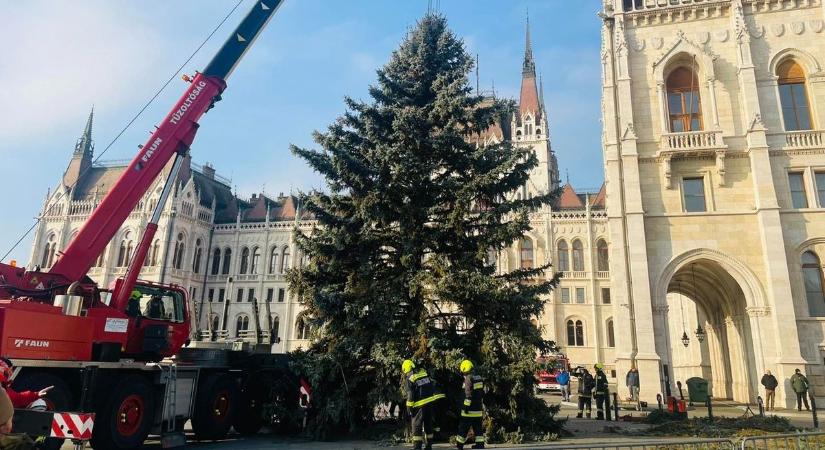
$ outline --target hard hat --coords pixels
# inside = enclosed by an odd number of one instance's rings
[[[28,405],[27,409],[33,410],[36,411],[47,411],[48,409],[48,403],[44,400],[42,399],[38,399]]]
[[[401,369],[402,367],[402,373],[405,374],[409,373],[411,370],[415,368],[415,365],[412,360],[407,359],[402,362]]]
[[[138,290],[133,290],[130,295],[130,298],[139,299],[142,297],[142,293]]]
[[[599,370],[603,369],[604,366],[600,363],[596,363],[594,366],[595,369]]]
[[[464,359],[460,364],[460,369],[461,373],[466,373],[470,372],[473,368],[474,367],[473,363],[469,360]]]

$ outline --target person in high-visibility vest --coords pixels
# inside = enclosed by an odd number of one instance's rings
[[[433,437],[433,416],[432,403],[441,398],[445,398],[444,394],[436,393],[435,384],[423,368],[416,370],[414,362],[408,359],[402,362],[402,371],[404,375],[407,397],[406,405],[412,420],[412,429],[414,450],[421,449],[426,439],[426,449],[431,450]]]
[[[468,360],[463,360],[460,364],[460,371],[464,378],[463,389],[464,387],[464,397],[458,429],[458,433],[455,438],[456,442],[456,446],[458,450],[463,450],[469,431],[472,429],[475,436],[475,443],[472,448],[477,449],[485,448],[485,444],[486,440],[482,426],[484,381],[482,377],[474,372],[474,366],[472,362]]]
[[[594,367],[596,372],[595,377],[595,382],[594,397],[596,401],[596,407],[597,411],[596,420],[605,420],[605,409],[607,404],[609,392],[608,391],[608,379],[603,370],[604,368],[601,363],[597,363]]]

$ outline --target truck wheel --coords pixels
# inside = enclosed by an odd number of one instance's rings
[[[154,403],[151,386],[145,378],[137,375],[129,375],[118,383],[112,393],[102,400],[96,415],[96,421],[92,441],[92,447],[103,449],[132,449],[139,448],[148,435],[150,427],[153,421]]]
[[[196,440],[216,440],[224,438],[230,430],[236,410],[238,391],[237,384],[233,378],[224,374],[211,374],[199,385],[192,420],[192,425]]]
[[[38,391],[49,386],[54,386],[45,399],[49,410],[56,411],[67,411],[73,407],[71,392],[67,384],[61,379],[55,375],[48,373],[40,372],[36,372],[26,376],[14,383],[14,388],[19,391]],[[44,450],[59,450],[65,441],[63,439],[49,438],[39,447]]]
[[[262,384],[262,380],[250,380],[241,390],[239,397],[238,407],[233,422],[233,426],[236,432],[243,435],[253,435],[258,433],[262,427],[264,422],[263,415],[263,405],[265,394]]]

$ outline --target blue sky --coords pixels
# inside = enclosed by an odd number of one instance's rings
[[[94,141],[99,154],[138,109],[152,95],[234,5],[236,0],[185,1],[145,0],[138,2],[121,0],[27,1],[0,0],[0,42],[6,42],[0,62],[0,174],[6,193],[0,219],[0,257],[32,223],[41,208],[47,191],[59,181],[91,107],[95,106]],[[324,128],[344,111],[343,96],[365,99],[368,85],[375,80],[375,69],[384,64],[410,27],[426,11],[428,0],[288,0],[233,74],[223,100],[203,118],[192,152],[194,162],[212,162],[219,174],[231,178],[241,197],[263,190],[271,195],[320,186],[320,178],[289,152],[288,145],[313,146],[311,131]],[[567,170],[574,187],[597,188],[603,180],[600,134],[599,22],[595,15],[598,1],[534,0],[440,0],[441,8],[454,32],[465,40],[468,51],[479,55],[481,89],[489,89],[494,83],[498,96],[517,97],[524,46],[525,11],[529,8],[536,65],[543,77],[553,143],[564,178]],[[163,117],[184,89],[184,82],[176,80],[101,159],[131,159],[156,122]],[[252,3],[246,0],[184,71],[190,73],[203,67]],[[7,259],[28,260],[30,241],[28,237]]]

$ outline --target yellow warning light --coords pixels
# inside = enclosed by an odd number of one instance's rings
[[[182,78],[183,81],[188,82],[192,82],[192,78],[188,75],[187,74],[183,74],[181,78]]]
[[[17,261],[15,260],[11,260],[10,262],[10,266],[13,267],[17,267]]]

